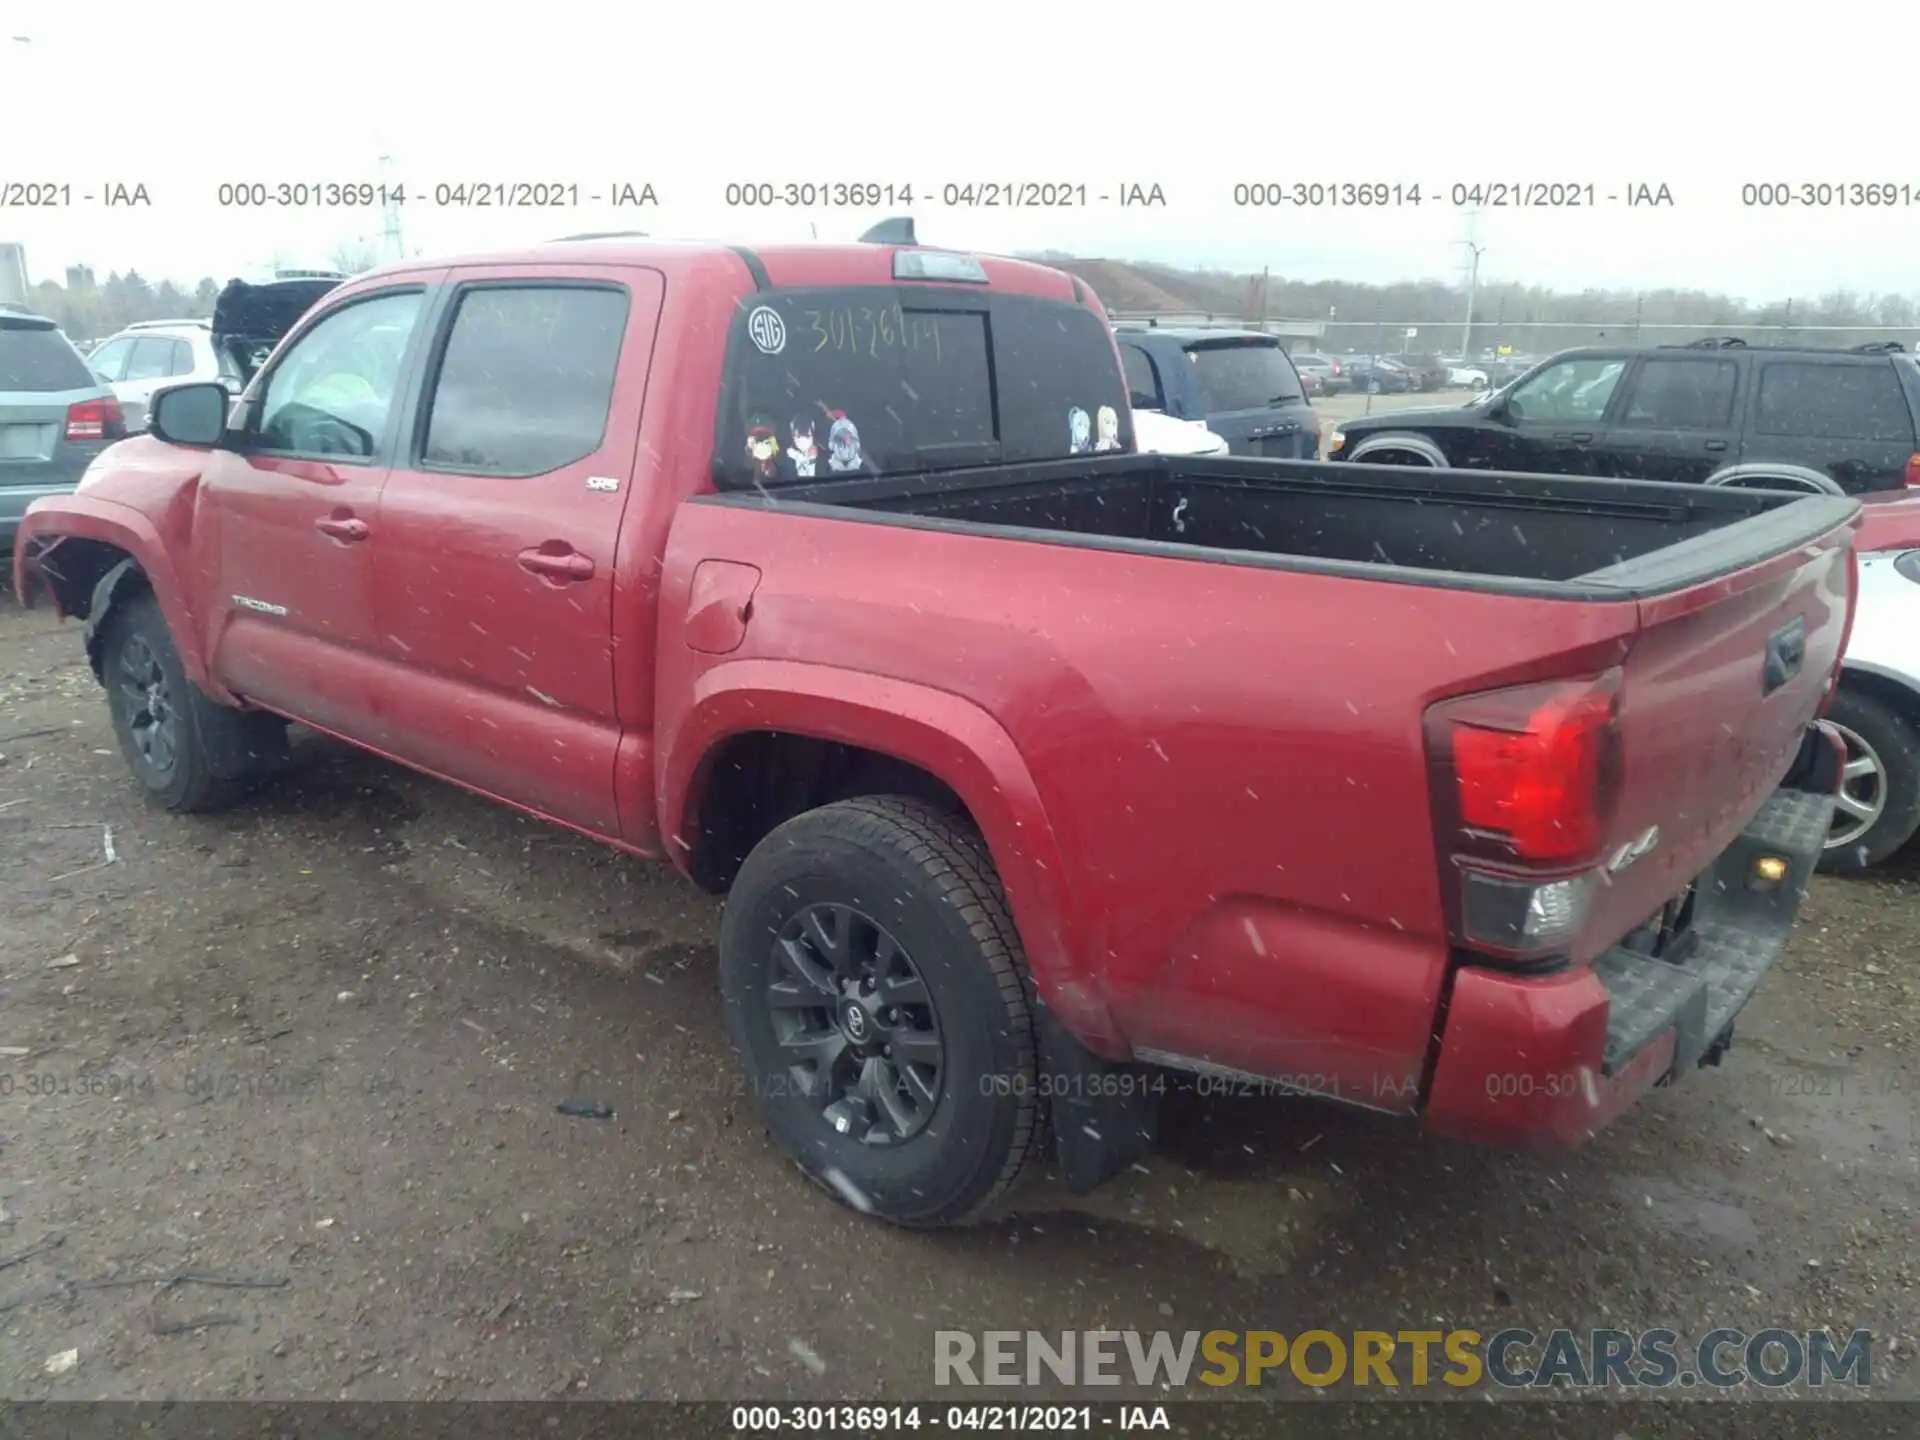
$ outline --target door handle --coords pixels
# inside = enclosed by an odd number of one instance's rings
[[[1577,444],[1584,444],[1591,443],[1595,437],[1593,432],[1573,432],[1555,434],[1555,439],[1568,441]]]
[[[370,532],[366,522],[357,518],[334,516],[315,521],[316,528],[323,533],[343,543],[354,543],[365,540]]]
[[[550,549],[535,547],[520,551],[518,558],[521,567],[531,573],[556,582],[579,582],[591,579],[595,572],[594,562],[584,554],[569,550],[556,552]]]
[[[1728,448],[1728,442],[1720,440],[1711,441],[1705,442],[1705,450],[1712,452],[1725,452]]]

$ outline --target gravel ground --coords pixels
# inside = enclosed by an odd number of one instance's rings
[[[0,1242],[0,1392],[15,1398],[904,1398],[929,1395],[934,1329],[1243,1329],[1663,1325],[1697,1336],[1715,1325],[1873,1330],[1878,1393],[1916,1397],[1916,1231],[1920,866],[1911,855],[1872,881],[1818,882],[1788,955],[1764,985],[1725,1064],[1660,1093],[1583,1151],[1533,1158],[1446,1145],[1392,1121],[1303,1102],[1170,1100],[1159,1154],[1086,1200],[1042,1179],[1006,1219],[958,1234],[895,1233],[830,1203],[777,1156],[740,1091],[722,1032],[712,947],[719,907],[670,875],[339,746],[302,738],[296,772],[227,815],[172,819],[148,807],[124,772],[74,626],[0,602]],[[612,1109],[602,1121],[555,1113],[577,1095]]]

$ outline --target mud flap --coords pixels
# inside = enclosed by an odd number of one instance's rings
[[[1158,1136],[1159,1088],[1150,1083],[1153,1073],[1144,1065],[1109,1062],[1083,1047],[1047,1008],[1041,1007],[1038,1014],[1038,1084],[1050,1107],[1058,1162],[1064,1184],[1075,1195],[1087,1194],[1151,1151]]]

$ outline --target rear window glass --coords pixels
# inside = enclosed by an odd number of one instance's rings
[[[51,392],[98,388],[100,384],[79,354],[57,329],[39,325],[23,325],[0,320],[0,391]]]
[[[1914,435],[1914,422],[1893,367],[1888,363],[1775,362],[1762,366],[1754,427],[1757,434],[1818,438],[1910,442]]]
[[[462,295],[432,392],[424,461],[428,467],[468,473],[528,477],[547,473],[595,454],[602,446],[629,308],[625,290],[555,286],[499,287],[488,285]]]
[[[1276,343],[1254,343],[1198,344],[1187,348],[1197,379],[1206,397],[1209,413],[1260,409],[1304,399],[1298,379],[1288,358]]]
[[[1072,304],[990,292],[891,286],[761,292],[744,301],[735,322],[716,442],[715,481],[726,489],[844,476],[897,474],[996,463],[1024,463],[1133,448],[1130,413],[1111,334],[1094,311]]]

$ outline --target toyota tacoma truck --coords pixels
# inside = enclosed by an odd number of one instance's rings
[[[285,763],[293,721],[680,870],[726,900],[717,971],[725,1023],[772,1136],[832,1195],[892,1223],[931,1228],[981,1213],[1046,1156],[1081,1190],[1125,1168],[1150,1141],[1169,1069],[1360,1105],[1488,1143],[1577,1144],[1652,1088],[1714,1061],[1785,939],[1832,817],[1843,752],[1823,721],[1852,617],[1854,499],[1650,483],[1139,452],[1117,345],[1096,296],[1054,268],[899,243],[734,247],[605,239],[391,267],[341,284],[295,323],[239,398],[204,383],[159,392],[149,432],[106,450],[71,496],[38,501],[23,520],[14,585],[79,620],[131,774],[166,809],[209,810]]]

